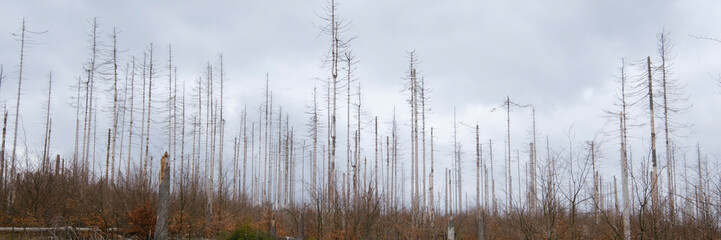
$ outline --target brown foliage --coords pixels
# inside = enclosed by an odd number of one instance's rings
[[[128,212],[127,217],[130,224],[129,234],[136,236],[141,239],[147,239],[151,235],[151,231],[154,229],[156,220],[155,213],[155,209],[151,201],[147,201],[140,206]]]

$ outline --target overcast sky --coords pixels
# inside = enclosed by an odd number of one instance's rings
[[[617,124],[604,118],[604,109],[614,109],[613,103],[618,87],[616,80],[622,57],[635,62],[649,56],[656,58],[657,34],[665,28],[673,43],[674,75],[684,86],[691,109],[675,119],[692,125],[678,133],[678,145],[687,152],[699,142],[704,151],[715,159],[721,146],[718,140],[721,92],[718,80],[721,69],[721,43],[693,38],[688,35],[721,37],[720,1],[435,1],[427,0],[405,1],[339,1],[339,15],[352,22],[342,37],[355,37],[350,46],[358,60],[356,76],[361,81],[366,122],[378,115],[382,125],[382,134],[386,136],[394,105],[402,122],[407,118],[406,93],[402,92],[403,77],[408,66],[407,51],[416,50],[420,60],[418,68],[432,90],[428,125],[436,128],[440,169],[449,165],[454,107],[459,121],[469,125],[480,124],[482,139],[493,139],[495,155],[502,156],[505,133],[505,114],[490,111],[510,96],[512,102],[535,105],[539,138],[549,137],[552,147],[566,147],[569,130],[579,144],[596,136],[607,145],[599,166],[609,175],[618,174],[617,140],[600,133],[616,130]],[[236,132],[239,113],[243,105],[255,110],[261,100],[264,81],[267,73],[276,103],[291,113],[291,120],[298,129],[307,119],[304,106],[310,104],[313,86],[322,86],[316,79],[329,76],[320,63],[330,44],[327,36],[318,34],[324,0],[303,1],[3,1],[0,5],[0,61],[5,71],[0,98],[6,108],[14,109],[17,85],[19,44],[10,33],[17,32],[24,17],[31,30],[48,32],[32,36],[36,43],[26,51],[21,116],[31,152],[41,148],[44,121],[42,107],[44,103],[48,72],[52,70],[54,79],[52,109],[53,126],[52,147],[60,153],[71,153],[75,115],[70,105],[74,91],[71,86],[83,72],[83,65],[89,57],[88,41],[91,19],[98,16],[105,43],[114,26],[118,28],[122,62],[127,62],[132,56],[141,57],[152,41],[163,67],[167,59],[167,46],[171,43],[180,80],[190,83],[201,76],[206,63],[217,61],[218,54],[223,53],[227,73],[226,110],[229,131]],[[523,153],[529,140],[530,110],[514,109],[511,126],[513,147]],[[471,128],[460,126],[459,130],[466,157],[473,155]],[[648,146],[648,126],[642,124],[635,132],[633,147],[644,148]],[[634,115],[639,125],[647,122],[646,113],[639,110]],[[108,126],[109,119],[99,119],[99,125]],[[163,142],[155,142],[157,152],[162,151]],[[409,124],[401,127],[406,138]],[[629,75],[641,74],[634,67]],[[363,133],[371,139],[370,128]]]

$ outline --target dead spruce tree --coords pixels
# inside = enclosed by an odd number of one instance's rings
[[[676,117],[687,111],[691,107],[685,103],[688,98],[683,92],[684,88],[680,81],[673,73],[673,61],[675,57],[672,52],[674,44],[670,40],[670,34],[664,30],[657,35],[657,52],[658,58],[655,69],[659,77],[661,88],[663,100],[662,106],[663,108],[663,124],[666,164],[668,189],[668,205],[669,221],[674,223],[676,218],[675,212],[675,201],[676,197],[675,188],[676,180],[675,165],[672,147],[674,141],[671,137],[680,128],[685,127],[685,124],[675,121]]]
[[[51,98],[52,82],[52,72],[50,72],[48,78],[48,83],[47,102],[45,108],[46,108],[46,112],[45,129],[43,141],[44,141],[43,147],[42,160],[42,169],[44,172],[48,172],[49,158],[48,154],[50,145],[51,124],[50,111]]]
[[[113,43],[112,50],[112,60],[111,60],[113,75],[112,74],[113,84],[112,90],[113,92],[113,98],[112,121],[112,144],[111,142],[112,149],[110,154],[111,158],[110,165],[110,182],[114,183],[114,171],[116,159],[116,145],[118,129],[118,117],[119,113],[118,102],[118,49],[117,45],[118,31],[114,26],[113,31],[110,37],[111,37]],[[108,167],[106,166],[106,172]]]
[[[30,30],[26,25],[25,19],[23,18],[21,26],[18,33],[14,33],[12,34],[20,44],[19,60],[18,69],[18,86],[17,93],[16,97],[14,126],[13,141],[13,149],[11,155],[11,168],[9,173],[10,177],[11,186],[14,186],[16,179],[15,179],[17,171],[17,138],[19,121],[21,97],[21,93],[23,76],[24,71],[23,71],[25,56],[25,49],[26,45],[31,45],[35,43],[29,34],[36,34],[34,35],[45,33],[43,32],[38,32]]]
[[[337,141],[337,96],[340,90],[339,67],[342,55],[348,47],[353,38],[345,39],[339,35],[347,30],[349,25],[348,21],[338,16],[337,11],[337,5],[335,0],[327,0],[323,10],[326,14],[320,17],[325,24],[318,26],[322,34],[329,36],[331,42],[328,53],[323,60],[323,66],[329,70],[328,87],[329,112],[328,137],[330,173],[328,177],[330,203],[335,202],[333,197],[335,190],[336,180],[334,174],[335,173]]]
[[[147,108],[146,110],[147,114],[145,128],[145,144],[144,163],[146,175],[146,179],[142,180],[149,186],[151,182],[152,168],[152,162],[149,153],[150,129],[152,105],[152,82],[154,74],[155,73],[153,68],[154,64],[153,55],[153,43],[150,43],[148,51],[149,52],[148,73],[148,95]]]

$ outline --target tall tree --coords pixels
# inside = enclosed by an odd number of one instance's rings
[[[149,166],[150,173],[152,173],[152,165],[151,158],[149,158],[150,125],[151,121],[152,111],[151,105],[152,101],[152,83],[154,72],[153,65],[154,67],[153,52],[153,43],[150,43],[148,51],[149,51],[148,74],[148,92],[147,111],[147,115],[145,127],[146,127],[145,134],[145,161],[144,159],[145,166]],[[144,180],[149,184],[150,183],[151,175],[147,173],[146,177],[149,178]]]
[[[672,53],[673,49],[673,44],[670,39],[669,33],[664,30],[657,35],[657,53],[659,60],[656,69],[660,75],[660,81],[663,98],[663,111],[665,150],[666,164],[668,187],[668,196],[669,218],[672,223],[676,220],[675,209],[675,201],[676,197],[675,188],[675,164],[672,146],[673,140],[671,137],[678,128],[684,126],[673,119],[690,108],[690,106],[685,106],[687,98],[683,92],[683,87],[678,78],[673,75],[673,61],[675,57]]]
[[[18,119],[20,114],[20,104],[23,75],[24,71],[23,71],[25,56],[25,48],[27,44],[32,43],[32,39],[30,39],[28,34],[37,34],[43,32],[35,32],[28,29],[25,19],[23,18],[21,27],[18,33],[12,33],[16,38],[16,40],[20,42],[19,65],[18,76],[18,86],[16,102],[13,139],[13,148],[11,156],[12,160],[10,174],[11,178],[12,177],[11,181],[14,186],[17,169],[16,163],[17,161],[17,132],[19,123]]]
[[[648,88],[648,92],[647,96],[649,101],[650,122],[651,138],[651,158],[652,162],[651,183],[651,191],[652,203],[654,211],[660,207],[658,192],[658,175],[656,143],[655,114],[654,113],[653,86],[651,66],[651,62],[650,57],[647,57],[647,68]]]
[[[434,147],[433,142],[434,136],[433,132],[434,128],[432,126],[430,129],[430,162],[429,183],[429,187],[428,191],[429,195],[429,208],[430,206],[429,214],[429,218],[431,221],[431,226],[433,226],[433,220],[435,216],[435,212],[434,191],[434,182],[433,178],[434,174]]]
[[[51,126],[50,109],[51,98],[52,82],[52,72],[50,72],[48,79],[48,97],[46,105],[46,118],[44,138],[43,141],[44,141],[42,159],[42,167],[43,171],[49,171],[48,167],[49,157],[48,153],[49,149],[50,141],[49,143],[50,137]]]
[[[90,47],[91,52],[89,61],[85,69],[87,73],[85,108],[85,118],[83,155],[84,177],[87,182],[89,165],[95,166],[90,161],[90,148],[95,146],[91,144],[91,134],[94,130],[92,120],[93,122],[95,108],[93,108],[94,98],[95,100],[94,94],[95,76],[96,72],[99,67],[97,63],[97,55],[99,54],[101,43],[98,39],[99,34],[98,29],[99,25],[97,17],[94,18],[91,26],[92,32],[90,35],[91,39]]]
[[[617,95],[618,100],[620,103],[620,111],[618,114],[620,127],[619,132],[620,144],[622,174],[621,172],[623,205],[622,208],[622,221],[623,225],[624,239],[629,240],[631,239],[630,220],[630,210],[629,177],[629,168],[627,142],[627,129],[626,125],[627,115],[627,108],[628,104],[626,99],[627,95],[627,70],[626,72],[627,64],[625,59],[621,59],[621,65],[619,69],[620,73],[618,80],[621,86],[619,93]],[[612,114],[616,112],[608,111]]]
[[[113,79],[113,96],[112,129],[112,141],[111,164],[111,173],[110,182],[114,184],[114,179],[113,175],[114,171],[116,155],[116,142],[118,130],[118,117],[119,113],[118,104],[118,67],[117,44],[117,30],[114,26],[113,31],[111,37],[113,42],[112,57]]]
[[[336,183],[333,174],[335,168],[337,133],[337,96],[340,89],[338,72],[342,54],[347,48],[352,38],[346,39],[342,38],[340,34],[346,31],[348,27],[348,22],[344,19],[338,16],[337,11],[337,5],[335,0],[327,0],[324,9],[325,15],[320,17],[325,23],[319,27],[322,33],[330,37],[330,47],[328,52],[323,61],[324,66],[328,68],[330,74],[328,87],[329,91],[328,95],[329,103],[329,154],[330,168],[329,183]],[[334,193],[334,186],[329,184],[329,191]],[[328,196],[332,197],[332,193]]]
[[[6,153],[5,150],[5,145],[6,141],[5,140],[7,129],[7,118],[8,114],[7,110],[5,110],[3,116],[2,142],[0,148],[0,190],[4,191],[7,187],[7,182],[9,182],[7,179],[8,169],[7,162],[5,158]]]
[[[147,66],[147,52],[143,52],[143,63],[141,69],[142,69],[141,73],[143,82],[141,91],[142,95],[141,110],[141,131],[139,136],[141,141],[138,153],[139,153],[138,163],[140,167],[140,180],[144,181],[147,170],[147,165],[145,162],[145,158],[143,152],[143,148],[145,139],[144,137],[146,133],[145,129],[146,129],[145,125],[146,121],[146,96],[147,76],[146,72]]]
[[[481,207],[480,183],[481,175],[480,177],[481,171],[481,147],[479,135],[479,127],[480,126],[476,125],[475,133],[476,147],[476,205],[477,217],[476,215],[478,230],[478,239],[481,240],[485,239],[485,215],[484,211]]]

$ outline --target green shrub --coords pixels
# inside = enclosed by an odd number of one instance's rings
[[[232,232],[223,239],[226,240],[272,240],[273,238],[268,234],[259,230],[255,229],[248,225],[243,225]]]

